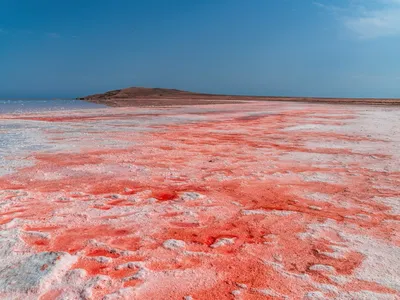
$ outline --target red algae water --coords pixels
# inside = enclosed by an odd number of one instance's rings
[[[244,104],[159,108],[118,108],[0,116],[0,130],[3,137],[3,148],[0,153],[0,299],[336,299],[400,299],[400,108],[264,102]]]

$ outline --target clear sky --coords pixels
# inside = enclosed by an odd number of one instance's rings
[[[165,87],[205,92],[239,94],[356,97],[400,97],[400,0],[205,0],[0,0],[0,98],[37,97],[75,97],[130,86]]]

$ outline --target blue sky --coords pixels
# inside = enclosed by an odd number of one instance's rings
[[[115,0],[0,0],[0,98],[53,97],[75,97],[130,86],[164,87],[216,93],[272,95],[355,97],[400,97],[400,0],[320,0],[316,1],[300,0]]]

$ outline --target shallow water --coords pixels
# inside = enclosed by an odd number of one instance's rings
[[[106,107],[105,105],[97,104],[79,100],[0,100],[0,114],[11,113],[17,113],[38,112],[49,111],[78,109],[97,108],[102,108]]]

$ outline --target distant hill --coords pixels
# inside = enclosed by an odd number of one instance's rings
[[[172,97],[195,96],[212,96],[208,94],[195,93],[176,89],[156,88],[132,87],[127,88],[123,89],[109,91],[102,94],[97,94],[91,95],[84,97],[78,99],[83,100],[108,99],[124,99],[145,98]]]
[[[213,94],[197,93],[175,89],[159,88],[131,87],[123,89],[109,91],[102,94],[96,94],[78,98],[77,99],[116,107],[137,106],[160,106],[183,105],[215,104],[232,103],[236,103],[240,100],[249,100],[254,97],[237,96],[221,95]]]

